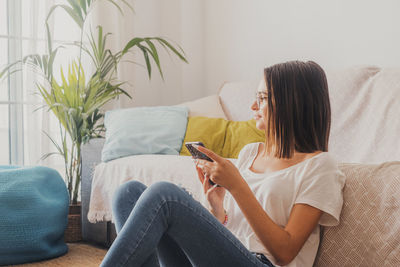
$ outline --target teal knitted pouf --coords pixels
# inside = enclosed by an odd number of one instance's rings
[[[67,188],[63,180],[60,175],[56,170],[44,167],[30,167],[0,166],[0,265],[4,265],[17,264],[42,260],[59,256],[65,254],[68,249],[64,241],[64,232],[67,224],[69,200]]]

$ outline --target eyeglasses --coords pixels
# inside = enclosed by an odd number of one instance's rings
[[[256,92],[255,96],[258,109],[259,108],[264,107],[265,104],[267,99],[268,99],[268,97],[266,93],[267,92]]]

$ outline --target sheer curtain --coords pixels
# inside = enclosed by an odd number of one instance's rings
[[[60,126],[56,118],[51,111],[49,111],[38,92],[36,84],[43,84],[43,80],[40,73],[28,66],[24,66],[21,72],[16,74],[14,79],[19,80],[16,84],[20,84],[21,88],[10,86],[9,90],[16,90],[21,92],[16,97],[17,113],[19,137],[14,137],[11,130],[10,138],[18,138],[18,146],[22,149],[10,152],[19,154],[19,161],[15,161],[11,160],[11,164],[26,165],[42,165],[57,169],[62,176],[64,176],[64,162],[62,156],[58,155],[53,155],[45,159],[41,159],[43,155],[52,152],[56,152],[55,146],[46,134],[52,137],[56,142],[60,143]],[[10,39],[15,38],[10,44],[15,43],[16,47],[21,49],[16,53],[20,56],[24,56],[30,54],[45,54],[47,51],[47,46],[45,26],[45,20],[51,6],[58,3],[63,3],[63,0],[8,0],[8,7],[12,1],[19,2],[14,9],[8,8],[9,26],[12,19],[14,24],[20,29],[14,37],[10,36]],[[49,23],[51,33],[54,40],[54,48],[64,42],[70,43],[79,38],[79,29],[69,17],[60,9],[56,10]],[[60,50],[54,64],[54,73],[57,80],[60,76],[60,69],[62,65],[65,73],[67,69],[67,64],[71,62],[73,58],[78,56],[78,49],[72,46],[68,46]],[[17,21],[12,17],[19,13]],[[9,47],[8,52],[14,48]]]
[[[43,165],[50,166],[57,169],[62,176],[64,174],[63,163],[61,156],[51,156],[44,160],[40,159],[45,154],[56,150],[45,132],[53,138],[57,140],[58,134],[58,124],[52,113],[46,108],[40,108],[45,104],[38,94],[36,83],[43,83],[43,79],[41,79],[40,75],[29,67],[25,66],[23,72],[24,101],[28,104],[24,104],[24,165]],[[25,28],[25,35],[31,37],[23,42],[23,55],[32,54],[44,54],[47,50],[46,36],[44,24],[47,13],[51,5],[55,4],[55,0],[48,0],[44,1],[38,0],[30,1],[23,0],[22,10],[23,16],[21,17],[23,28]],[[51,32],[54,32],[54,20],[50,21]]]
[[[51,114],[44,110],[34,111],[43,104],[40,98],[33,93],[37,92],[34,84],[42,82],[39,74],[29,67],[24,66],[21,71],[9,75],[0,81],[0,133],[1,141],[0,164],[25,165],[36,165],[40,164],[54,166],[60,170],[60,161],[56,158],[40,161],[41,156],[51,149],[50,141],[42,134],[42,130],[54,135]],[[54,4],[54,0],[0,0],[0,69],[8,64],[21,59],[27,54],[43,54],[46,50],[45,32],[44,21],[50,6]]]

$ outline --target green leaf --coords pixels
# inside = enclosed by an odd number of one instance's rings
[[[85,12],[87,12],[86,5],[86,1],[84,0],[79,0],[79,5],[83,11],[84,14],[88,14]]]
[[[148,73],[149,79],[151,79],[151,64],[149,59],[148,52],[146,49],[146,48],[139,44],[138,47],[142,50],[143,54],[146,64],[147,71]]]
[[[122,49],[122,54],[124,54],[128,52],[132,47],[136,46],[141,42],[145,40],[142,38],[137,37],[135,38],[134,38],[129,41],[128,42],[125,46],[123,50]]]
[[[42,59],[41,59],[43,67],[43,71],[44,69],[46,74],[47,74],[48,66],[48,56],[46,55],[42,55]]]
[[[98,52],[100,52],[100,53],[104,51],[105,44],[106,40],[106,36],[103,37],[103,28],[100,26],[96,27],[98,28]]]
[[[54,11],[57,7],[60,7],[60,5],[53,5],[50,9],[48,13],[45,21],[46,21],[47,24],[50,17]]]
[[[4,75],[6,73],[10,71],[11,71],[12,68],[17,65],[22,63],[22,61],[20,60],[17,61],[12,63],[6,66],[0,73],[0,77],[1,79]]]
[[[63,156],[63,154],[58,152],[49,152],[51,153],[47,153],[43,155],[40,159],[40,160],[44,160],[50,156],[55,155],[59,155]]]
[[[53,75],[53,64],[57,53],[59,48],[57,48],[53,51],[51,51],[50,56],[48,62],[47,76],[49,81],[52,79]]]
[[[183,49],[179,46],[178,46],[179,48],[182,52],[182,54],[176,49],[167,41],[163,39],[158,37],[155,37],[150,39],[155,39],[159,41],[164,47],[164,45],[166,46],[171,50],[183,61],[187,63],[188,63],[184,55]]]
[[[123,12],[121,8],[115,1],[111,0],[106,0],[111,3],[119,10],[122,15],[123,13]]]
[[[121,0],[122,2],[130,8],[133,13],[134,11],[134,10],[132,6],[125,0]]]
[[[46,26],[47,42],[48,54],[51,54],[52,52],[52,40],[50,31],[49,26],[46,20],[45,24]]]
[[[154,44],[147,38],[145,38],[145,42],[147,43],[151,50],[151,54],[157,66],[159,71],[162,78],[163,80],[164,78],[163,73],[161,67],[159,58],[157,50]]]
[[[58,5],[66,11],[69,15],[77,24],[81,29],[83,28],[84,20],[81,14],[80,15],[77,11],[70,7],[66,5]]]
[[[82,7],[78,1],[80,0],[67,0],[72,8],[74,12],[74,14],[84,21],[84,17],[85,13],[83,11]]]
[[[64,154],[62,149],[61,148],[56,142],[47,132],[43,131],[43,132],[51,141],[61,155],[63,155]]]

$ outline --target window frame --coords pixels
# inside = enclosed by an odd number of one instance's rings
[[[9,141],[9,164],[14,165],[24,165],[24,119],[23,104],[24,106],[23,97],[23,75],[21,71],[19,71],[12,74],[8,73],[8,101],[4,101],[8,104],[9,115],[8,113]],[[7,0],[7,38],[8,46],[7,50],[8,58],[8,64],[16,61],[22,58],[22,20],[21,9],[22,5],[21,0]]]

